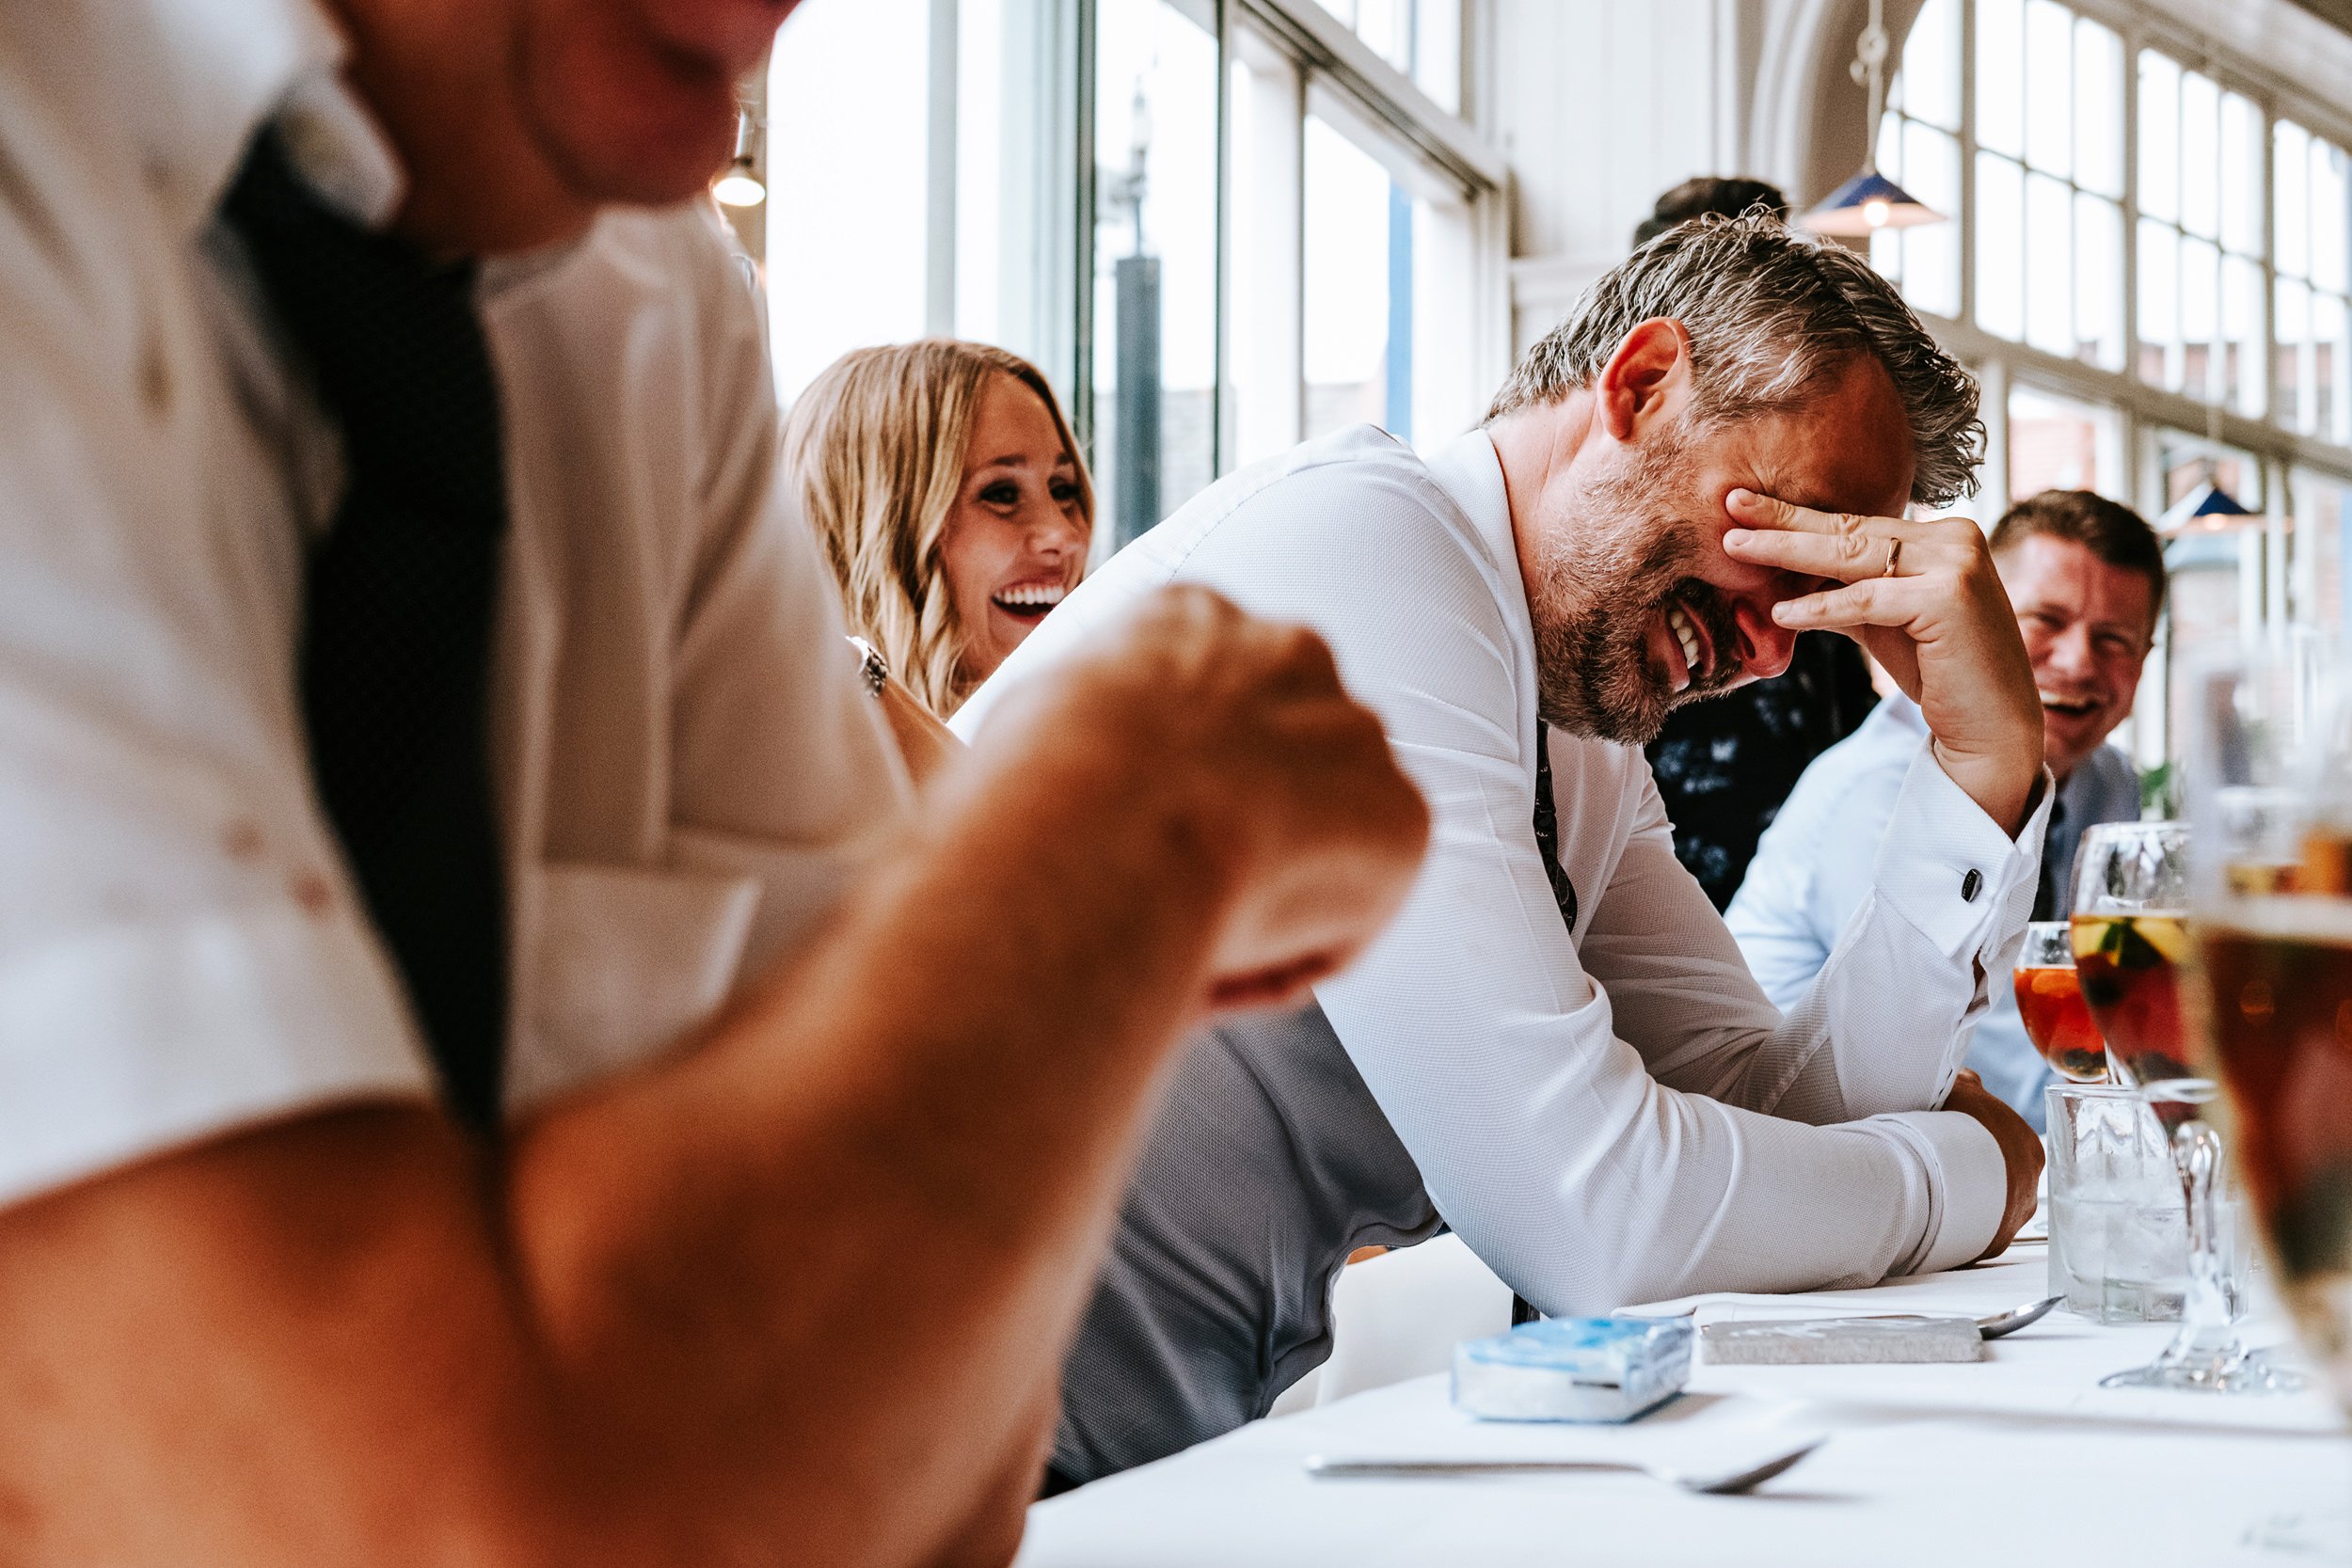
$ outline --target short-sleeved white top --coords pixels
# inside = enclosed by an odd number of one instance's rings
[[[278,352],[216,206],[254,128],[281,110],[301,115],[304,166],[331,198],[389,211],[398,167],[334,72],[342,43],[310,0],[50,0],[0,17],[0,1203],[173,1146],[337,1099],[431,1094],[430,1062],[313,798],[294,685],[304,550],[332,514],[340,480],[335,436]],[[831,582],[775,475],[776,413],[758,310],[712,214],[688,208],[610,213],[573,245],[485,267],[479,294],[505,419],[510,516],[493,676],[493,763],[510,868],[510,1114],[674,1042],[799,939],[904,806],[905,783],[846,654]]]

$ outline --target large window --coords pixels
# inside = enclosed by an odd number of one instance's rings
[[[2122,459],[2122,420],[2113,408],[2016,385],[2010,391],[2007,413],[2009,493],[2026,497],[2046,489],[2087,489],[2113,495],[2129,491],[2128,470]]]
[[[2347,162],[2345,149],[2282,119],[2273,130],[2276,202],[2277,337],[2275,383],[2279,420],[2289,427],[2340,445],[2352,445],[2352,340],[2347,340],[2347,324],[2352,322],[2352,279],[2347,279],[2347,232],[2352,230],[2352,216],[2347,215]]]
[[[1878,137],[1878,160],[1893,178],[1955,221],[1874,236],[1871,259],[1985,379],[1997,463],[1987,471],[1982,516],[2047,485],[2091,487],[2134,504],[2153,519],[2209,483],[2230,492],[2251,515],[2173,525],[2174,610],[2133,737],[2144,762],[2163,757],[2166,671],[2211,641],[2290,620],[2345,628],[2346,497],[2352,497],[2352,205],[2347,196],[2347,107],[2300,103],[2200,39],[2113,0],[1925,0],[1907,37]]]
[[[1975,55],[1976,104],[1976,320],[1987,331],[2052,355],[2114,370],[2122,368],[2123,345],[2117,278],[2122,270],[2122,45],[2114,31],[2046,0],[1979,0]]]
[[[1438,106],[1452,114],[1460,110],[1462,77],[1463,0],[1322,0],[1323,8],[1350,29],[1390,65],[1408,78]]]
[[[1961,172],[1962,90],[1959,6],[1952,0],[1931,0],[1917,17],[1902,65],[1890,87],[1888,111],[1879,130],[1878,162],[1882,169],[1922,201],[1945,214],[1958,212],[1963,198]],[[1963,314],[1959,226],[1946,224],[1879,232],[1872,241],[1872,258],[1881,270],[1899,280],[1917,309],[1949,318]]]
[[[2254,417],[2264,411],[2262,150],[2261,112],[2246,95],[2223,89],[2204,72],[2184,69],[2164,52],[2143,48],[2138,56],[2138,379]]]
[[[2298,469],[2290,480],[2295,538],[2302,546],[2295,562],[2293,591],[2296,619],[2304,624],[2340,631],[2347,626],[2347,611],[2352,610],[2352,484],[2336,476]]]
[[[1216,40],[1194,8],[1166,0],[1100,0],[1096,8],[1092,393],[1090,428],[1101,510],[1111,519],[1117,544],[1135,537],[1216,476],[1215,429],[1219,65]]]
[[[1427,448],[1468,427],[1508,367],[1501,158],[1459,116],[1467,13],[1457,0],[804,0],[781,32],[770,82],[769,292],[780,390],[787,400],[838,353],[860,344],[944,333],[999,343],[1037,361],[1064,399],[1096,473],[1100,548],[1113,548],[1162,519],[1221,473],[1332,427],[1368,421]]]
[[[804,386],[839,355],[857,346],[917,338],[926,330],[926,159],[925,23],[930,0],[811,0],[788,22],[773,56],[768,88],[771,131],[765,263],[776,373],[787,395]],[[859,71],[842,70],[844,60],[860,61]]]

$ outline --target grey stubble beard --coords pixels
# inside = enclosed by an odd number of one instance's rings
[[[1573,734],[1641,747],[1657,737],[1673,707],[1721,689],[1729,677],[1720,668],[1739,634],[1718,593],[1690,578],[1694,552],[1687,526],[1676,521],[1669,507],[1686,445],[1677,440],[1644,453],[1631,472],[1596,483],[1582,499],[1583,515],[1544,540],[1528,594],[1538,684],[1538,713],[1548,724]],[[1679,594],[1708,628],[1720,669],[1707,688],[1670,693],[1650,673],[1646,644],[1649,623],[1667,598]],[[1646,536],[1639,562],[1626,565],[1628,547]]]

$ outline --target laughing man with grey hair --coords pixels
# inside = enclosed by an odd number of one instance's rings
[[[1757,216],[1679,227],[1605,277],[1512,376],[1485,424],[1426,458],[1369,426],[1327,436],[1216,483],[1082,586],[957,717],[973,735],[1006,693],[1133,614],[1156,585],[1188,579],[1321,631],[1436,814],[1430,855],[1407,907],[1375,947],[1302,1014],[1230,1022],[1204,1035],[1179,1068],[1136,1173],[1113,1253],[1069,1364],[1051,1485],[1076,1485],[1250,1420],[1329,1352],[1329,1290],[1352,1248],[1420,1242],[1448,1225],[1541,1312],[1582,1315],[1700,1291],[1803,1291],[1951,1267],[2000,1250],[2032,1209],[2042,1151],[2030,1130],[1959,1066],[2029,910],[2050,794],[2033,676],[1979,530],[1967,518],[1903,519],[1967,491],[1982,443],[1974,385],[1864,261]],[[1765,998],[1705,894],[1681,866],[1640,748],[1674,706],[1782,670],[1798,629],[1855,634],[1919,704],[1927,724],[1866,897],[1813,988],[1785,1015]]]

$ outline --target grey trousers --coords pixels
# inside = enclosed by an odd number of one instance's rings
[[[1338,1272],[1356,1247],[1417,1243],[1443,1227],[1418,1172],[1318,1006],[1295,1014],[1239,1019],[1205,1033],[1188,1048],[1152,1130],[1096,1292],[1067,1361],[1051,1486],[1059,1490],[1165,1456],[1263,1417],[1279,1395],[1330,1354],[1329,1299]]]

